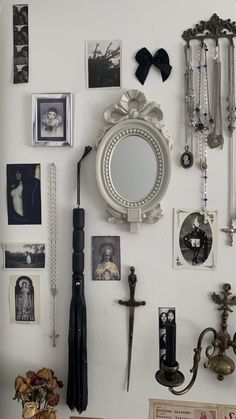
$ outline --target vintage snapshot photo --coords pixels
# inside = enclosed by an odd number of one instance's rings
[[[4,261],[4,269],[10,269],[44,269],[45,267],[45,243],[3,243]]]
[[[39,276],[31,275],[32,276],[23,275],[21,276],[10,276],[9,302],[10,308],[10,323],[33,324],[39,324],[40,320],[40,283]]]
[[[175,322],[176,320],[176,311],[175,307],[159,307],[158,310],[158,315],[159,335],[159,363],[160,367],[163,360],[165,360],[166,350],[166,323],[169,322]]]
[[[87,84],[88,88],[115,88],[120,87],[121,83],[121,40],[95,40],[93,41],[87,41]]]
[[[50,146],[72,146],[72,95],[69,93],[62,94],[32,94],[32,100],[33,140],[33,145]]]
[[[8,219],[8,225],[17,224],[41,224],[41,175],[40,164],[7,164],[7,197]]]
[[[14,66],[13,83],[16,84],[23,83],[27,83],[29,79],[29,59],[28,22],[28,5],[13,5],[13,40],[14,44],[13,46],[14,50],[14,54],[13,58]]]
[[[217,252],[217,239],[218,217],[217,211],[213,210],[208,210],[205,214],[199,210],[192,210],[178,209],[174,211],[174,238],[173,261],[173,267],[179,269],[205,269],[207,270],[216,268]]]
[[[236,407],[227,405],[212,403],[189,402],[181,401],[163,400],[159,400],[149,399],[149,419],[165,418],[172,419],[180,418],[183,419],[233,419],[236,415]]]
[[[93,280],[120,280],[120,236],[92,236],[92,262],[93,276]]]

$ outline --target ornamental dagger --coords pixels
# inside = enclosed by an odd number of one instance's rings
[[[127,393],[129,390],[129,383],[130,379],[131,363],[132,349],[133,337],[134,317],[134,313],[135,307],[143,306],[147,303],[144,301],[136,301],[134,297],[135,293],[135,289],[137,281],[137,277],[135,273],[135,268],[132,266],[130,269],[131,273],[128,277],[128,281],[130,290],[130,299],[126,301],[121,300],[117,301],[122,305],[129,307],[129,325],[128,346],[128,357],[127,378]]]

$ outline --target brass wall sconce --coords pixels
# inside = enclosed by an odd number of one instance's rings
[[[212,296],[213,301],[220,306],[217,310],[222,311],[221,320],[221,327],[219,333],[212,327],[205,328],[199,335],[197,346],[194,350],[193,365],[190,371],[193,375],[189,383],[184,389],[177,391],[173,388],[183,384],[184,380],[184,376],[179,370],[179,366],[175,356],[175,324],[168,324],[166,328],[166,359],[162,362],[160,370],[156,372],[155,377],[160,384],[168,387],[170,392],[176,395],[182,395],[188,392],[192,387],[196,380],[202,349],[202,342],[205,335],[210,331],[213,335],[213,339],[212,344],[206,347],[205,354],[208,360],[205,362],[204,367],[213,370],[217,375],[217,377],[220,381],[224,379],[224,376],[231,374],[235,369],[234,361],[226,355],[225,351],[231,347],[236,355],[236,332],[234,335],[232,341],[227,329],[227,321],[229,313],[233,312],[230,307],[231,306],[236,305],[236,296],[232,296],[230,284],[223,284],[223,291],[219,294],[213,293]]]

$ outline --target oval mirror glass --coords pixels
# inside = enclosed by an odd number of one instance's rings
[[[119,194],[121,196],[129,201],[139,201],[145,198],[151,191],[154,186],[156,180],[158,167],[157,166],[157,161],[153,150],[150,144],[144,139],[136,135],[129,135],[121,140],[115,147],[111,159],[111,177],[114,188]]]

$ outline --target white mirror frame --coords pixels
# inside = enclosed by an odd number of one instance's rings
[[[111,106],[104,112],[105,126],[99,133],[98,137],[96,163],[96,176],[99,189],[104,199],[107,203],[107,207],[108,221],[114,223],[130,223],[130,232],[138,232],[141,223],[145,223],[150,224],[158,221],[162,215],[162,211],[160,203],[167,189],[170,177],[170,149],[172,145],[168,133],[164,132],[163,114],[159,106],[154,102],[148,103],[143,93],[137,90],[130,90],[123,93],[119,103]],[[151,147],[155,156],[157,167],[157,175],[152,189],[149,194],[145,196],[139,201],[130,201],[120,195],[113,185],[111,174],[111,159],[116,146],[121,140],[131,135],[138,136],[145,140]],[[130,170],[132,170],[132,161],[130,165]]]

